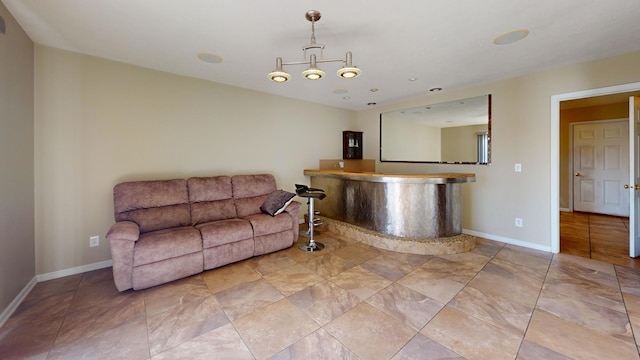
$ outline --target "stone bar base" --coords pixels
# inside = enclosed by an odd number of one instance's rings
[[[404,238],[386,235],[378,233],[353,225],[329,218],[323,217],[325,229],[335,234],[354,239],[360,242],[379,248],[398,252],[427,255],[439,255],[463,253],[473,250],[476,245],[476,237],[470,235],[464,234],[449,237],[435,238]]]

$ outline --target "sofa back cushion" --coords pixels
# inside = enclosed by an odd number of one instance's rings
[[[189,196],[189,200],[191,204],[191,220],[193,226],[203,223],[220,220],[237,218],[235,203],[234,203],[231,177],[225,176],[217,176],[215,177],[199,177],[189,178],[187,181]]]
[[[190,225],[190,214],[189,209],[187,183],[185,179],[140,181],[119,183],[114,188],[114,212],[116,221],[132,221],[139,225],[141,233],[169,228]]]
[[[237,216],[241,218],[251,215],[261,213],[260,207],[271,193],[277,190],[275,178],[269,174],[262,174],[260,175],[237,175],[232,177],[233,192],[233,196],[235,200]]]

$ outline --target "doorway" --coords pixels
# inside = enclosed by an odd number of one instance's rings
[[[620,216],[602,215],[586,212],[575,212],[567,194],[574,177],[567,155],[570,140],[568,138],[568,125],[561,120],[567,111],[576,113],[580,112],[602,117],[601,111],[617,103],[623,104],[632,95],[640,95],[640,83],[629,84],[566,94],[554,95],[551,99],[551,177],[552,181],[551,202],[551,246],[553,253],[564,252],[576,255],[593,257],[601,260],[628,266],[640,265],[640,260],[629,258],[629,224],[628,217]],[[616,118],[628,117],[628,105],[625,116],[613,115],[608,118]],[[565,240],[562,246],[560,239],[561,233]]]

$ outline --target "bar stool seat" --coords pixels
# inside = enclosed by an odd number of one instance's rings
[[[315,252],[324,249],[324,244],[314,241],[314,235],[318,231],[314,231],[314,227],[320,225],[322,222],[317,222],[314,216],[316,214],[314,208],[314,200],[323,200],[326,196],[323,189],[311,188],[305,185],[295,184],[296,188],[296,194],[301,197],[308,199],[308,232],[309,242],[306,244],[300,244],[298,249],[308,252]],[[300,234],[304,236],[306,234]]]

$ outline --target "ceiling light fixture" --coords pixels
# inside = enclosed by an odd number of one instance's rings
[[[315,33],[315,24],[321,17],[320,11],[314,10],[308,10],[305,15],[306,19],[311,22],[312,31],[310,43],[303,46],[304,61],[292,62],[283,62],[281,57],[276,58],[276,69],[267,75],[271,80],[277,82],[285,82],[290,80],[290,74],[283,70],[283,66],[296,65],[309,65],[309,68],[302,72],[302,76],[310,80],[318,80],[325,76],[325,72],[316,67],[318,63],[341,62],[345,65],[336,72],[338,76],[348,79],[358,77],[362,70],[352,65],[352,55],[349,50],[346,54],[345,59],[323,59],[324,44],[316,44]],[[315,51],[319,51],[319,58],[312,52],[307,59],[307,50]]]

